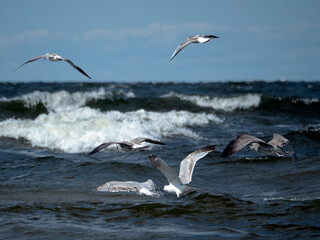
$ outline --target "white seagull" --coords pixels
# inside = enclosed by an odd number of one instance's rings
[[[149,138],[139,137],[137,138],[130,140],[132,141],[113,142],[107,142],[100,145],[91,151],[88,155],[91,155],[98,152],[107,147],[113,144],[118,144],[122,150],[127,152],[132,151],[144,151],[144,149],[150,147],[150,145],[145,145],[147,146],[142,145],[143,142],[153,143],[154,144],[165,145],[165,144],[159,141],[150,139]]]
[[[37,60],[42,58],[47,59],[48,59],[53,62],[55,62],[63,60],[70,64],[70,65],[84,75],[90,79],[92,78],[86,74],[81,68],[77,66],[70,60],[53,53],[54,54],[48,53],[47,54],[35,57],[27,61],[12,71],[13,72],[20,68],[21,67],[26,64]]]
[[[243,134],[238,136],[229,143],[224,150],[221,156],[223,158],[227,157],[240,150],[249,144],[249,149],[251,150],[253,149],[260,153],[267,155],[268,154],[275,154],[278,156],[282,156],[282,157],[288,154],[292,157],[295,162],[297,159],[297,157],[294,151],[293,151],[291,147],[289,152],[284,150],[283,147],[289,143],[289,140],[280,135],[274,132],[272,140],[266,142],[263,140],[253,136],[247,134]]]
[[[215,150],[215,145],[212,145],[205,147],[191,153],[180,162],[180,168],[179,175],[170,167],[162,160],[154,155],[150,155],[149,158],[152,164],[168,179],[169,185],[164,186],[163,190],[169,193],[175,193],[179,197],[184,194],[195,189],[187,185],[191,182],[194,168],[197,161],[202,158],[206,156],[210,152]]]
[[[178,45],[178,46],[171,57],[170,60],[171,61],[180,51],[191,43],[205,43],[209,41],[214,38],[219,38],[219,37],[212,35],[199,35],[199,34],[197,35],[188,37],[185,41]]]
[[[145,182],[125,181],[111,181],[104,184],[95,189],[98,191],[107,192],[134,192],[140,195],[143,195],[156,197],[161,196],[161,192],[160,190],[154,183],[151,179],[150,179]]]

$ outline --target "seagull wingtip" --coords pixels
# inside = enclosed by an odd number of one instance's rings
[[[89,155],[91,155],[97,152],[94,150],[89,153],[87,154]]]
[[[216,146],[217,145],[209,145],[207,146],[201,149],[204,151],[214,151]]]

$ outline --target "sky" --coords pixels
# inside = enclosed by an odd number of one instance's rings
[[[191,0],[163,0],[159,1],[145,0],[94,0],[90,1],[86,0],[0,0],[0,82],[54,81],[59,82],[71,81],[128,82],[158,82],[163,81],[186,82],[246,81],[257,80],[273,81],[277,80],[308,81],[320,81],[320,0]],[[55,53],[72,61],[86,72],[93,80],[88,79],[64,62],[54,62],[39,60],[27,64],[11,74],[11,71],[31,58],[47,53]],[[171,61],[169,60],[176,47],[188,37],[197,34],[212,34],[220,37],[203,44],[191,44],[184,49]]]

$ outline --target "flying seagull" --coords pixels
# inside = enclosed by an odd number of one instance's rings
[[[197,35],[188,37],[185,41],[178,45],[178,46],[174,52],[170,59],[170,61],[183,49],[187,46],[192,43],[205,43],[209,41],[214,38],[219,38],[219,37],[212,35],[199,35],[199,34]]]
[[[86,74],[81,68],[77,66],[70,60],[62,57],[56,54],[47,53],[47,54],[35,57],[27,61],[21,65],[17,68],[12,71],[13,72],[20,68],[21,67],[26,64],[37,60],[42,58],[47,59],[48,59],[53,62],[55,62],[63,60],[70,64],[70,65],[84,75],[90,79],[92,78]]]
[[[268,154],[275,154],[278,156],[282,156],[282,157],[288,154],[292,157],[295,162],[297,159],[297,157],[294,151],[293,151],[291,147],[289,152],[284,150],[283,147],[289,143],[289,140],[280,135],[274,132],[272,140],[266,142],[263,140],[253,136],[247,134],[243,134],[238,136],[229,143],[224,150],[221,156],[223,158],[227,157],[240,150],[249,144],[249,149],[251,150],[253,149],[260,153],[267,155]]]
[[[150,139],[149,138],[139,137],[137,138],[130,140],[132,141],[113,142],[107,142],[100,145],[91,151],[88,155],[91,155],[98,152],[107,147],[113,144],[118,144],[122,150],[127,151],[125,152],[134,151],[144,151],[144,149],[149,147],[149,145],[143,146],[142,143],[145,142],[162,145],[166,145],[165,144],[159,141]]]
[[[152,164],[168,179],[169,185],[164,186],[163,190],[169,193],[175,193],[179,197],[184,194],[195,189],[187,185],[191,182],[194,168],[197,161],[202,158],[206,156],[211,151],[215,150],[215,145],[212,145],[205,147],[191,153],[180,162],[180,168],[179,175],[170,167],[162,160],[154,155],[150,155],[149,158]]]
[[[150,179],[145,182],[125,181],[111,181],[104,184],[95,189],[98,191],[115,192],[134,192],[140,195],[153,196],[161,196],[161,192],[160,190],[154,183],[151,179]]]

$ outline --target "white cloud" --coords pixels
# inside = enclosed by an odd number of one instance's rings
[[[46,30],[40,30],[42,29],[38,30],[27,31],[15,34],[11,36],[0,36],[0,47],[4,47],[10,45],[32,41],[36,40],[37,39],[41,39],[49,36],[49,32]]]
[[[249,26],[243,30],[246,32],[256,34],[263,38],[270,40],[281,39],[287,39],[301,37],[301,36],[305,39],[309,38],[310,36],[313,38],[319,36],[319,32],[320,28],[320,24],[313,24],[303,23],[299,24],[286,26],[277,26],[269,27],[254,25]],[[316,34],[312,34],[312,36],[307,33],[311,32],[311,31]]]
[[[171,39],[183,33],[201,34],[211,33],[225,28],[222,26],[215,25],[203,23],[197,23],[175,24],[170,24],[154,23],[144,27],[132,28],[115,30],[107,29],[95,29],[87,32],[83,34],[83,40],[108,40],[119,41],[125,40],[129,38],[153,38],[153,37],[165,39]]]

